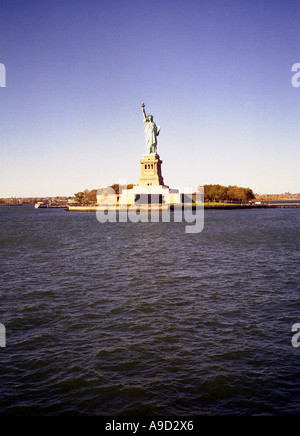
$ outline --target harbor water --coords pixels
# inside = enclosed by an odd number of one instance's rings
[[[292,345],[292,326],[300,321],[300,241],[300,209],[206,210],[203,232],[189,234],[185,233],[185,223],[98,223],[95,213],[68,212],[62,209],[37,209],[25,205],[21,207],[0,207],[1,276],[0,305],[0,323],[5,326],[6,346],[0,348],[0,415],[148,415],[167,416],[238,415],[296,415],[300,413],[300,349]]]

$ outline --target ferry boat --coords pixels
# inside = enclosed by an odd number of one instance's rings
[[[46,208],[49,206],[41,201],[38,202],[34,204],[36,205],[33,207],[38,208]]]

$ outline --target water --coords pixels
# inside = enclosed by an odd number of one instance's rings
[[[31,206],[0,208],[1,260],[1,293],[0,322],[6,326],[6,348],[0,348],[0,414],[5,415],[191,415],[215,415],[300,414],[300,349],[292,346],[292,325],[300,321],[299,254],[299,233],[300,209],[226,210],[205,210],[204,232],[197,234],[185,234],[185,223],[98,223],[94,213],[67,212],[61,209],[35,209]]]

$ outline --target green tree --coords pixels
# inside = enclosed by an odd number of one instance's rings
[[[232,186],[230,185],[228,188],[227,193],[227,197],[228,201],[234,202],[238,202],[239,201],[240,193],[239,189],[236,185]]]
[[[239,187],[235,185],[233,186],[229,186],[228,188],[227,195],[228,193],[228,198],[230,201],[239,202],[247,202],[255,198],[253,191],[249,188],[247,188]]]
[[[204,198],[205,202],[215,202],[226,201],[227,197],[227,187],[219,184],[211,184],[209,185],[204,185]]]
[[[248,201],[248,202],[256,198],[255,197],[255,196],[252,189],[248,188],[245,188],[246,201]]]
[[[97,199],[96,197],[97,195],[97,189],[93,189],[91,190],[86,192],[85,194],[85,198],[86,202],[91,203],[96,203]]]
[[[83,204],[84,202],[85,197],[85,193],[81,191],[79,192],[75,194],[74,193],[74,198],[76,202],[76,203]]]

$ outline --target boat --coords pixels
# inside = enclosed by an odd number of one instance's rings
[[[38,208],[47,208],[48,206],[49,205],[41,201],[38,202],[34,204],[36,205],[33,207]]]

